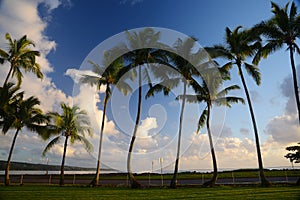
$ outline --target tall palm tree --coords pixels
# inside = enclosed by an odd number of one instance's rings
[[[22,129],[25,127],[31,131],[36,132],[41,135],[46,127],[46,123],[49,122],[49,117],[43,114],[41,109],[35,107],[40,104],[40,101],[35,97],[32,96],[27,99],[19,98],[17,99],[16,103],[13,104],[14,108],[10,108],[10,114],[4,116],[2,122],[1,120],[2,131],[4,134],[10,129],[16,129],[16,131],[13,139],[8,158],[5,173],[5,185],[9,185],[10,183],[9,170],[10,172],[10,163],[13,151],[17,137]]]
[[[266,58],[270,54],[282,48],[284,44],[287,45],[289,52],[292,71],[294,91],[296,103],[298,111],[298,119],[300,125],[300,102],[298,86],[297,79],[297,75],[295,63],[294,58],[294,53],[297,52],[300,54],[300,48],[296,43],[296,39],[300,37],[300,14],[297,14],[297,8],[295,3],[293,1],[290,7],[290,11],[288,12],[289,3],[287,3],[285,7],[281,8],[275,3],[271,2],[272,6],[272,11],[274,15],[271,19],[267,20],[255,25],[253,29],[267,38],[267,42],[261,49],[257,54],[254,59],[254,64],[258,64],[261,57]]]
[[[127,92],[130,92],[131,90],[130,86],[125,82],[121,81],[120,77],[122,77],[121,70],[123,65],[123,61],[122,57],[120,57],[114,61],[111,60],[111,52],[104,52],[105,59],[103,67],[100,66],[94,62],[90,61],[93,67],[93,71],[96,75],[85,75],[79,80],[83,83],[88,83],[92,86],[96,85],[98,90],[102,87],[100,86],[105,85],[106,87],[103,105],[103,109],[101,126],[99,143],[99,147],[97,163],[96,175],[94,179],[91,184],[95,186],[99,185],[100,168],[101,162],[101,153],[102,147],[103,133],[105,125],[105,121],[107,104],[110,99],[112,88],[115,84],[117,88],[122,91],[124,95],[127,95]]]
[[[192,85],[193,81],[193,76],[199,76],[199,72],[195,66],[191,63],[200,63],[200,61],[203,57],[201,55],[201,50],[194,52],[195,43],[195,39],[191,38],[184,39],[186,40],[178,39],[174,45],[172,51],[168,52],[169,62],[165,64],[175,71],[177,72],[163,78],[161,82],[151,87],[147,93],[146,97],[154,96],[154,94],[163,91],[165,95],[168,95],[170,91],[178,86],[180,82],[183,84],[183,94],[181,99],[182,101],[180,112],[179,124],[178,131],[178,135],[177,150],[173,177],[170,184],[170,187],[175,188],[177,187],[177,177],[179,165],[180,152],[182,132],[184,113],[186,98],[186,92],[188,87]]]
[[[38,78],[42,79],[43,75],[41,71],[40,66],[36,61],[36,56],[40,56],[40,52],[31,49],[30,46],[35,46],[33,42],[27,38],[26,34],[18,40],[12,40],[12,39],[9,33],[5,33],[7,34],[5,36],[8,42],[8,51],[6,51],[2,49],[0,49],[0,63],[9,62],[10,64],[10,68],[5,80],[3,86],[7,83],[10,77],[12,77],[16,76],[17,78],[17,83],[18,87],[21,84],[23,75],[21,69],[22,69],[26,72],[31,72],[35,73]]]
[[[90,127],[90,123],[85,111],[81,110],[76,106],[71,107],[66,105],[65,103],[61,103],[61,108],[63,112],[62,114],[55,112],[47,113],[54,120],[54,124],[52,128],[49,133],[58,135],[49,142],[45,148],[43,152],[44,157],[48,151],[56,144],[60,142],[62,137],[65,137],[63,154],[61,168],[60,181],[59,183],[61,186],[64,185],[64,168],[66,153],[67,152],[68,140],[70,139],[72,145],[76,141],[84,142],[83,143],[88,152],[92,152],[92,146],[90,142],[85,138],[85,132],[92,136],[92,131]]]
[[[232,31],[227,27],[226,30],[226,43],[224,46],[220,45],[216,45],[212,47],[205,48],[211,56],[213,58],[224,58],[230,61],[223,66],[223,70],[230,70],[233,66],[233,65],[237,66],[238,70],[246,97],[251,117],[255,138],[257,154],[259,168],[262,186],[268,186],[269,184],[264,174],[263,168],[263,164],[260,147],[259,136],[254,112],[249,92],[246,83],[242,67],[243,66],[248,74],[253,78],[257,85],[259,85],[261,80],[261,76],[258,67],[255,65],[250,64],[246,62],[246,59],[253,56],[261,46],[261,40],[259,36],[250,30],[244,30],[240,31],[241,27],[240,25]]]
[[[137,107],[138,107],[136,115],[135,124],[129,147],[128,153],[127,164],[127,168],[129,180],[132,188],[137,188],[141,187],[140,183],[134,178],[131,167],[131,163],[132,153],[141,116],[142,108],[142,83],[144,78],[148,83],[151,87],[151,82],[149,72],[149,68],[148,63],[154,63],[164,59],[164,53],[158,49],[154,48],[144,48],[147,47],[151,47],[159,45],[160,32],[156,32],[151,28],[146,28],[137,33],[138,32],[129,33],[131,32],[126,32],[129,45],[127,53],[124,54],[123,57],[126,63],[130,64],[122,70],[127,71],[133,70],[134,71],[133,75],[137,74],[138,78],[138,98]]]
[[[197,132],[198,133],[201,127],[202,127],[206,124],[211,152],[214,173],[212,179],[209,181],[204,183],[205,186],[214,186],[217,180],[218,175],[217,160],[214,148],[214,145],[210,125],[210,121],[211,111],[213,104],[220,106],[224,106],[231,107],[231,104],[240,102],[244,104],[244,99],[239,97],[230,96],[226,96],[230,91],[240,89],[240,87],[236,85],[233,85],[225,88],[220,91],[219,89],[223,81],[220,72],[215,67],[210,69],[202,70],[201,76],[202,78],[202,84],[200,85],[197,83],[193,84],[193,88],[196,94],[190,95],[186,95],[186,101],[190,103],[194,103],[205,102],[206,106],[202,113],[199,117]],[[181,100],[184,96],[180,95],[176,98]]]

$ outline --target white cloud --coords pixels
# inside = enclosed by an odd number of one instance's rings
[[[272,137],[275,142],[286,145],[292,142],[296,142],[300,141],[300,131],[298,115],[293,86],[292,77],[293,76],[289,75],[283,81],[280,86],[280,89],[283,96],[287,98],[287,100],[284,113],[282,115],[273,117],[267,124],[265,132]],[[298,77],[300,77],[300,67],[299,65],[297,70],[298,74]]]
[[[48,74],[53,71],[53,67],[47,59],[47,55],[56,48],[56,42],[49,39],[45,33],[47,27],[49,22],[39,16],[38,7],[43,4],[48,8],[46,15],[51,15],[51,11],[58,7],[61,3],[61,1],[39,0],[4,0],[0,2],[0,34],[0,47],[7,50],[6,41],[3,33],[9,32],[13,39],[18,39],[26,34],[28,38],[35,43],[35,47],[31,47],[41,52],[41,56],[37,58],[37,61],[40,65],[45,78],[42,81],[38,79],[31,73],[23,73],[24,76],[21,89],[24,90],[27,97],[33,95],[38,97],[41,102],[41,107],[44,111],[57,110],[59,107],[60,102],[72,103],[72,98],[68,96],[59,89],[58,90]],[[33,158],[30,152],[38,152],[41,154],[46,143],[41,141],[34,133],[28,132],[25,128],[19,136],[17,140],[18,141],[14,153],[14,160],[30,160],[37,161],[40,157]],[[9,67],[8,62],[0,68],[0,84],[3,84],[4,79],[8,71]],[[2,141],[6,140],[9,141],[13,136],[14,131],[11,131],[0,140]],[[7,159],[6,153],[1,153],[0,159],[3,160]],[[27,151],[17,151],[21,148],[25,148]],[[10,148],[6,148],[7,153]]]

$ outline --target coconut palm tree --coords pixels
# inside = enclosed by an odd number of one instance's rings
[[[175,162],[174,173],[170,185],[171,188],[177,188],[177,177],[179,165],[180,150],[181,144],[182,129],[183,125],[184,112],[186,100],[186,94],[187,88],[193,84],[193,76],[199,76],[200,74],[196,67],[191,63],[200,63],[201,59],[203,59],[202,52],[201,50],[194,52],[193,48],[195,47],[195,38],[188,38],[184,40],[178,39],[169,53],[168,51],[169,63],[164,63],[176,72],[177,73],[170,74],[170,76],[162,77],[162,81],[150,88],[147,93],[146,97],[154,96],[154,94],[163,91],[165,95],[168,95],[170,91],[178,86],[180,82],[183,84],[183,94],[181,99],[182,101],[180,112],[179,124],[178,131],[178,137],[176,158]],[[172,73],[172,70],[167,71]]]
[[[230,70],[234,65],[237,66],[238,70],[246,97],[251,117],[255,138],[257,154],[259,169],[260,170],[261,184],[263,186],[268,186],[269,183],[265,177],[263,169],[263,164],[260,147],[259,136],[254,112],[249,92],[247,87],[246,82],[242,68],[243,66],[247,73],[253,78],[257,85],[259,85],[261,80],[261,76],[259,70],[259,68],[255,65],[247,63],[246,59],[253,56],[261,46],[261,41],[260,37],[251,30],[244,30],[240,31],[241,26],[239,26],[232,31],[227,27],[226,30],[226,45],[216,45],[212,47],[207,47],[205,48],[211,56],[213,58],[222,58],[230,61],[223,66],[223,70]]]
[[[112,52],[107,51],[104,55],[105,59],[103,67],[91,61],[90,62],[93,67],[93,71],[96,75],[83,75],[80,81],[83,83],[88,83],[92,86],[96,85],[99,91],[102,85],[106,86],[105,94],[104,98],[103,107],[102,119],[101,126],[99,143],[99,147],[97,163],[96,175],[94,180],[90,183],[94,186],[98,186],[99,184],[100,169],[101,159],[101,153],[102,147],[103,133],[105,125],[105,121],[107,104],[110,99],[112,88],[115,84],[117,88],[122,91],[125,96],[131,89],[129,85],[121,80],[120,77],[122,77],[121,71],[120,71],[123,65],[123,61],[122,57],[120,57],[114,61],[112,59]]]
[[[16,76],[18,82],[17,83],[18,87],[21,84],[23,75],[21,69],[22,69],[26,72],[31,72],[35,73],[38,78],[42,79],[43,75],[41,71],[40,66],[36,61],[36,56],[40,56],[40,52],[31,49],[30,46],[35,46],[33,42],[27,38],[26,34],[18,40],[13,40],[8,32],[5,36],[8,41],[8,51],[6,51],[2,49],[0,49],[0,63],[9,62],[10,64],[10,68],[5,80],[3,86],[7,83],[10,77],[12,77]]]
[[[14,135],[7,162],[5,173],[5,185],[9,185],[10,183],[9,170],[10,172],[10,163],[13,151],[17,137],[23,128],[25,127],[29,130],[37,133],[43,136],[44,131],[46,127],[46,125],[49,121],[49,117],[43,114],[42,110],[36,107],[41,102],[37,98],[32,96],[27,99],[23,99],[22,94],[21,97],[17,97],[15,102],[13,103],[13,107],[9,108],[9,114],[4,116],[1,122],[2,130],[4,134],[10,129],[16,129],[15,135]]]
[[[272,11],[274,15],[271,19],[267,20],[255,25],[253,29],[267,38],[267,42],[260,50],[257,54],[254,59],[254,64],[258,64],[258,63],[262,57],[265,58],[270,54],[280,49],[285,45],[288,47],[290,58],[291,66],[292,70],[293,82],[295,98],[298,112],[298,119],[300,125],[300,103],[299,92],[298,88],[296,67],[294,59],[294,53],[297,52],[300,54],[300,48],[296,43],[296,39],[300,37],[300,14],[297,14],[297,6],[293,1],[290,7],[290,11],[288,11],[289,3],[287,3],[285,7],[281,8],[275,3],[271,2],[272,6]]]
[[[130,63],[122,70],[127,71],[133,70],[132,71],[130,79],[134,80],[136,75],[138,76],[138,95],[137,110],[134,129],[132,135],[128,152],[127,164],[127,168],[129,180],[132,188],[137,188],[141,187],[140,183],[134,178],[131,167],[131,163],[132,153],[141,116],[142,108],[142,88],[143,78],[148,83],[151,88],[151,83],[149,71],[151,67],[148,63],[158,63],[166,59],[164,51],[159,50],[159,48],[154,48],[155,46],[157,47],[160,45],[158,41],[160,37],[160,32],[156,32],[151,28],[146,28],[137,33],[137,32],[131,33],[127,31],[126,33],[129,44],[127,48],[127,52],[123,56],[125,63]]]
[[[59,183],[61,186],[64,185],[64,168],[65,160],[67,149],[69,138],[73,145],[75,141],[79,141],[83,143],[87,151],[90,152],[92,151],[92,146],[90,142],[85,138],[85,132],[92,136],[92,131],[90,127],[90,123],[85,111],[76,106],[69,107],[65,103],[61,103],[62,114],[55,112],[51,112],[47,114],[52,118],[54,123],[52,127],[48,133],[58,135],[50,141],[45,148],[43,152],[44,157],[48,151],[56,144],[60,142],[62,137],[65,137],[63,154],[61,168],[60,181]]]
[[[214,186],[217,180],[218,175],[217,160],[214,148],[214,145],[210,125],[210,121],[211,111],[213,104],[220,106],[224,106],[231,107],[231,104],[240,102],[244,104],[244,99],[239,97],[231,96],[226,96],[230,91],[240,89],[240,87],[236,85],[233,85],[221,90],[219,89],[222,84],[224,79],[223,79],[221,73],[220,75],[221,70],[219,71],[215,67],[205,70],[201,70],[202,84],[200,85],[197,83],[193,84],[193,88],[196,94],[190,95],[186,95],[186,101],[190,103],[196,103],[205,102],[206,106],[202,113],[199,117],[197,132],[198,133],[201,127],[202,127],[206,124],[211,152],[214,173],[212,179],[209,181],[204,183],[205,186]],[[181,99],[184,97],[180,94],[176,99]]]

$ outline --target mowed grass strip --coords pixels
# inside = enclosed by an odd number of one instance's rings
[[[31,199],[33,200],[38,199],[50,199],[61,200],[74,199],[72,200],[81,199],[86,199],[90,200],[97,199],[115,199],[119,200],[124,199],[236,199],[300,199],[300,188],[295,186],[291,187],[281,186],[265,188],[257,187],[228,187],[228,186],[212,188],[180,188],[176,189],[158,188],[135,189],[123,188],[109,188],[103,187],[97,188],[65,186],[66,187],[50,186],[12,186],[8,187],[0,186],[0,200],[13,200],[20,199],[24,200]]]

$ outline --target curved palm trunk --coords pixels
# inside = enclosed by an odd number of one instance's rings
[[[13,67],[11,66],[7,76],[4,82],[3,86],[3,88],[5,84],[6,85],[11,74],[13,69]]]
[[[131,187],[134,188],[140,188],[141,186],[141,184],[134,178],[131,167],[131,161],[132,153],[137,132],[140,119],[141,110],[142,104],[142,79],[141,66],[138,67],[139,78],[139,82],[138,97],[138,108],[137,112],[135,125],[129,148],[127,162],[127,167],[128,175]]]
[[[269,186],[270,184],[266,178],[264,174],[263,163],[261,154],[259,138],[258,131],[255,118],[254,112],[251,101],[250,96],[248,91],[243,73],[240,64],[238,64],[238,68],[241,78],[243,86],[246,96],[249,108],[253,126],[255,137],[256,146],[258,162],[260,174],[261,184],[264,187]]]
[[[98,186],[99,184],[100,169],[101,163],[101,152],[102,148],[103,134],[105,124],[105,120],[107,104],[109,96],[109,84],[107,84],[106,92],[104,102],[104,106],[102,118],[102,121],[100,133],[99,148],[98,154],[97,167],[95,180],[92,183],[93,186]]]
[[[64,185],[64,168],[65,160],[66,152],[67,148],[68,136],[66,136],[64,145],[64,149],[62,161],[61,167],[60,182],[59,181],[60,186]]]
[[[10,185],[10,178],[9,174],[10,168],[10,163],[12,155],[13,150],[15,145],[16,139],[20,130],[21,129],[17,129],[17,130],[14,136],[10,150],[7,162],[5,173],[5,185],[8,186]]]
[[[292,47],[288,48],[290,49],[290,58],[292,69],[293,81],[295,97],[298,111],[298,119],[300,125],[300,101],[298,88],[297,77],[296,69],[294,61],[293,49]]]
[[[177,186],[177,178],[179,163],[180,152],[181,140],[182,131],[183,117],[185,105],[186,93],[187,82],[185,81],[184,80],[183,96],[181,110],[179,126],[178,142],[177,151],[176,159],[175,164],[174,172],[173,177],[170,183],[170,187],[172,188],[176,188]]]
[[[208,134],[211,151],[211,153],[213,164],[213,170],[214,170],[212,179],[209,181],[204,183],[204,186],[208,186],[213,187],[215,184],[217,180],[218,174],[217,166],[217,162],[215,153],[214,148],[212,136],[210,126],[210,116],[211,108],[209,104],[208,106],[207,119],[206,123]]]

